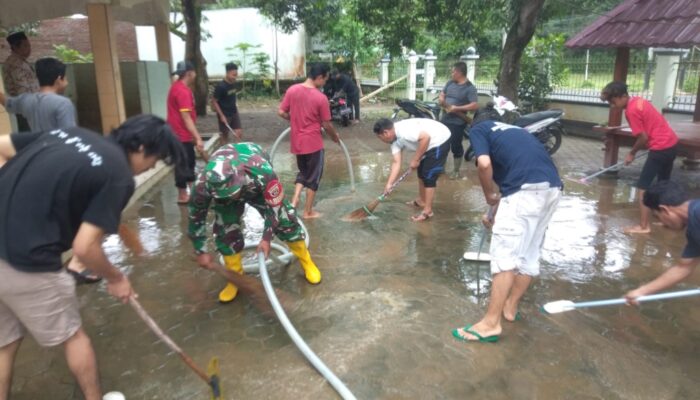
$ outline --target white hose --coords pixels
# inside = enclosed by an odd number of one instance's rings
[[[351,159],[348,151],[346,146],[342,140],[339,140],[339,144],[344,153],[350,177],[351,183],[351,191],[355,193],[355,180],[353,167]],[[290,132],[292,128],[287,128],[280,134],[269,151],[270,163],[273,164],[274,156],[276,152],[277,148],[281,142]]]
[[[285,330],[299,350],[324,378],[325,378],[344,400],[356,400],[356,398],[348,388],[344,384],[323,362],[310,348],[296,330],[287,317],[276,296],[268,274],[264,255],[261,251],[258,255],[258,260],[262,282],[267,295],[275,313]]]

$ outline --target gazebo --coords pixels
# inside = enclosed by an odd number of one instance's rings
[[[168,22],[169,4],[168,0],[0,0],[0,26],[7,27],[29,22],[79,14],[88,15],[88,21],[97,82],[97,87],[103,132],[107,133],[126,119],[119,64],[116,48],[117,39],[114,29],[114,19],[127,21],[140,25],[151,25],[155,27],[159,61],[171,62],[171,52]]]
[[[686,49],[700,44],[700,0],[625,0],[611,11],[602,16],[565,43],[568,48],[616,48],[617,52],[613,76],[613,80],[626,82],[629,64],[630,48],[646,48],[655,47],[669,49]],[[670,123],[680,139],[680,154],[687,157],[686,165],[697,165],[700,159],[700,92],[700,84],[695,99],[695,106],[692,120]],[[607,127],[597,129],[606,135],[606,144],[604,166],[610,166],[617,162],[619,145],[633,142],[630,129],[622,126],[622,110],[610,108]]]

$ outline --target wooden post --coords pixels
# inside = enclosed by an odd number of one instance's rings
[[[630,49],[625,47],[617,48],[617,53],[615,61],[613,80],[615,81],[626,82],[629,64]],[[619,141],[613,136],[607,135],[605,142],[605,149],[604,166],[607,167],[617,163],[618,155]],[[623,110],[616,108],[610,108],[608,122],[608,127],[621,126],[622,114]]]
[[[114,22],[111,12],[111,5],[105,4],[88,3],[87,10],[92,50],[94,57],[94,64],[103,133],[107,133],[121,124],[126,118],[119,62],[114,31]]]
[[[173,70],[172,60],[172,56],[170,38],[170,33],[168,23],[159,22],[155,24],[154,28],[155,28],[156,41],[158,57],[159,61],[167,62],[169,66],[169,71]]]

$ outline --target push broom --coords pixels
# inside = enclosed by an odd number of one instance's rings
[[[219,379],[219,362],[218,358],[214,357],[210,360],[206,373],[199,367],[194,362],[168,335],[164,333],[154,320],[150,316],[141,305],[133,296],[129,298],[129,303],[135,311],[157,337],[167,345],[170,349],[178,354],[188,367],[210,387],[212,400],[219,400],[223,399]],[[143,247],[137,234],[124,224],[120,224],[118,231],[120,237],[126,247],[139,256],[143,251]],[[264,288],[261,287],[264,292]]]
[[[588,184],[590,180],[600,175],[610,171],[614,171],[623,168],[625,164],[625,161],[621,161],[611,166],[604,168],[597,172],[579,179],[567,178],[567,180],[578,183],[586,185]],[[648,151],[645,151],[636,156],[635,160],[643,158],[648,155]]]
[[[541,308],[541,312],[548,314],[556,314],[571,311],[576,309],[597,307],[617,305],[622,305],[627,303],[627,299],[623,298],[614,299],[591,301],[575,303],[569,300],[560,300],[544,304]],[[661,300],[684,297],[695,296],[700,295],[700,289],[695,289],[655,294],[637,297],[635,300],[638,302],[643,302]]]
[[[411,168],[409,168],[393,183],[389,189],[367,205],[360,208],[347,215],[343,220],[350,221],[359,221],[364,219],[371,215],[378,205],[397,187],[399,183],[403,181],[411,172]]]

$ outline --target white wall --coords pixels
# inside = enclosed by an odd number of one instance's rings
[[[225,49],[243,42],[262,46],[257,49],[253,49],[249,52],[266,52],[270,57],[270,71],[273,76],[274,43],[275,31],[270,21],[253,8],[205,11],[203,15],[209,20],[202,24],[203,30],[207,30],[211,36],[201,43],[203,55],[207,62],[207,71],[210,76],[224,76],[224,65],[233,59],[228,54],[234,52]],[[290,34],[277,31],[278,53],[278,63],[280,78],[294,78],[304,76],[304,71],[306,48],[305,32],[303,28]],[[157,60],[157,52],[154,27],[142,26],[136,26],[139,60]],[[184,41],[174,35],[170,34],[173,58],[173,65],[184,58]]]

